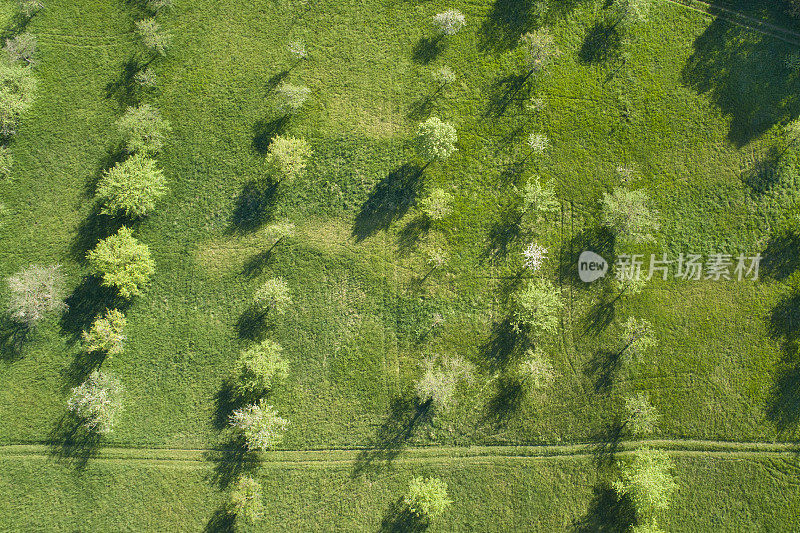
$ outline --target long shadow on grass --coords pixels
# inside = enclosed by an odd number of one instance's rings
[[[384,515],[377,533],[420,533],[426,531],[429,526],[429,522],[421,518],[411,511],[405,502],[402,496],[392,503]]]
[[[515,208],[508,208],[503,210],[489,229],[488,240],[486,247],[481,257],[485,259],[491,257],[503,259],[507,256],[514,243],[518,241],[522,234],[521,226],[522,214]]]
[[[795,51],[793,46],[771,37],[731,23],[721,18],[716,18],[694,42],[694,51],[682,72],[683,82],[698,93],[709,95],[725,115],[731,117],[729,139],[740,148],[778,123],[784,123],[797,117],[800,112],[800,77],[796,69],[788,69],[783,61]]]
[[[596,284],[591,284],[581,281],[579,273],[579,256],[584,251],[592,251],[605,259],[610,269],[616,260],[615,251],[615,237],[606,227],[590,227],[583,229],[572,237],[563,247],[560,254],[559,269],[559,277],[561,281],[570,284],[575,288],[588,289],[594,288]]]
[[[511,318],[507,317],[500,321],[493,324],[488,340],[479,347],[477,363],[487,372],[491,374],[505,371],[511,363],[518,360],[530,346],[530,341],[524,331],[514,327]]]
[[[525,390],[521,381],[513,375],[503,375],[498,378],[496,390],[487,403],[483,422],[488,424],[497,429],[505,427],[514,414],[518,413],[525,395]]]
[[[387,418],[379,428],[370,445],[358,454],[351,477],[355,478],[365,473],[389,466],[405,447],[408,441],[413,438],[419,428],[430,422],[432,415],[432,405],[430,400],[420,404],[415,401],[402,398],[395,398],[390,407],[390,412]]]
[[[66,311],[62,316],[60,323],[62,333],[68,335],[73,343],[79,340],[82,332],[89,329],[95,318],[107,309],[119,309],[123,311],[129,306],[130,300],[120,297],[116,289],[103,286],[98,278],[94,276],[85,276],[69,297],[65,301],[68,307]]]
[[[441,34],[433,37],[422,37],[415,45],[412,52],[412,60],[417,63],[424,64],[428,64],[437,58],[440,53],[442,53],[446,46],[446,43]]]
[[[34,330],[30,327],[15,321],[3,314],[0,318],[0,361],[12,362],[22,358],[24,345],[33,337]]]
[[[604,483],[593,488],[593,497],[586,515],[582,520],[574,525],[572,531],[576,533],[624,533],[629,531],[632,524],[636,523],[636,513],[628,497],[619,497],[612,487]]]
[[[800,248],[800,235],[792,229],[783,233],[773,236],[769,241],[763,253],[763,258],[761,262],[761,271],[765,277],[780,280],[786,279],[800,268],[800,254],[797,253]]]
[[[771,190],[779,182],[779,169],[781,160],[785,153],[775,146],[771,146],[768,150],[766,154],[762,155],[753,165],[743,173],[742,180],[750,189],[756,197],[763,195]]]
[[[481,48],[494,50],[499,52],[508,50],[516,46],[522,34],[534,30],[542,24],[546,14],[547,2],[543,0],[495,0],[480,29],[479,41]]]
[[[609,390],[613,385],[616,379],[617,374],[621,366],[621,359],[622,353],[618,350],[599,349],[593,355],[584,368],[584,373],[588,376],[594,376],[595,380],[594,383],[595,391],[602,392]]]
[[[289,116],[284,115],[268,120],[261,120],[255,123],[253,130],[253,136],[252,147],[258,153],[263,155],[267,154],[269,146],[275,136],[279,135],[284,132],[289,123]]]
[[[387,229],[393,221],[401,219],[414,203],[419,190],[423,169],[416,165],[407,163],[394,170],[377,184],[355,218],[352,234],[359,242],[379,231]]]
[[[622,42],[622,37],[618,30],[616,25],[607,21],[600,21],[590,28],[585,37],[578,55],[580,61],[588,64],[604,62],[617,57],[620,53]]]
[[[141,88],[135,79],[136,74],[145,69],[156,57],[155,55],[145,60],[138,56],[131,56],[121,65],[118,77],[106,84],[104,91],[106,99],[115,98],[122,108],[138,105],[140,97]]]
[[[520,107],[530,100],[535,84],[528,81],[533,79],[532,73],[525,73],[523,74],[510,74],[496,80],[492,85],[489,91],[488,102],[488,106],[484,116],[487,117],[495,117],[504,115],[509,108],[515,104]]]
[[[211,517],[205,526],[203,530],[204,533],[236,533],[236,515],[230,511],[225,505],[215,510]]]
[[[259,454],[248,450],[244,438],[238,435],[234,435],[227,439],[219,449],[205,452],[205,458],[215,464],[209,480],[221,489],[226,489],[241,476],[254,474],[260,465],[261,460]]]
[[[258,229],[264,224],[272,220],[280,191],[280,182],[271,182],[265,186],[261,186],[255,183],[246,184],[236,200],[230,223],[229,232],[241,234],[252,232]]]
[[[800,361],[798,361],[798,332],[797,328],[800,323],[800,294],[796,293],[780,301],[769,317],[770,334],[775,338],[781,340],[784,356],[779,368],[778,375],[773,385],[767,407],[767,417],[774,422],[780,432],[791,431],[797,428],[800,417]]]
[[[124,225],[135,226],[135,221],[126,220],[125,218],[111,216],[101,213],[101,207],[99,203],[96,203],[92,211],[77,229],[77,233],[71,243],[70,254],[74,260],[85,265],[86,259],[86,253],[93,248],[102,239],[104,239],[114,234]]]
[[[616,454],[620,451],[620,446],[623,435],[624,425],[621,421],[617,419],[610,423],[604,424],[600,429],[592,435],[592,439],[591,451],[598,468],[607,468],[613,466],[616,458]]]
[[[87,431],[82,425],[81,421],[69,412],[61,417],[51,432],[48,441],[50,452],[57,460],[65,462],[74,466],[81,471],[89,460],[97,455],[101,438],[96,432]]]

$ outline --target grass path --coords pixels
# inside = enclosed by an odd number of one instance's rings
[[[394,461],[401,463],[462,461],[471,462],[482,462],[508,458],[527,459],[560,458],[572,457],[585,458],[597,455],[598,442],[566,445],[490,446],[434,446],[405,448]],[[638,441],[621,441],[615,446],[616,454],[626,454],[643,445],[663,450],[676,455],[712,455],[757,456],[766,457],[800,453],[800,445],[789,443],[741,442],[659,439]],[[133,447],[102,447],[91,460],[112,461],[135,461],[153,463],[180,461],[184,462],[225,461],[224,449],[139,448]],[[266,465],[330,465],[356,462],[364,452],[370,452],[369,448],[345,449],[294,450],[261,452],[258,457]],[[45,444],[17,444],[0,446],[0,458],[52,458],[51,449]]]

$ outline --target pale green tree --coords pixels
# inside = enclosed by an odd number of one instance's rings
[[[260,482],[249,476],[243,476],[237,479],[230,493],[229,506],[229,510],[237,519],[249,524],[253,524],[263,519],[264,515],[264,508],[262,498],[262,488]]]
[[[405,504],[411,512],[421,519],[428,520],[432,520],[441,516],[452,503],[448,497],[447,484],[443,481],[434,477],[415,477],[411,481],[407,492],[403,499]]]
[[[124,114],[116,122],[116,126],[129,153],[155,154],[164,146],[167,136],[172,130],[170,123],[163,117],[158,109],[148,104],[142,104],[134,107],[128,107]]]
[[[151,213],[155,207],[156,202],[167,193],[166,181],[162,171],[158,168],[155,161],[146,155],[136,154],[120,162],[104,173],[97,185],[97,197],[103,204],[102,213],[114,215],[121,214],[131,218],[138,218],[143,217]]]
[[[271,389],[274,385],[287,377],[288,373],[288,363],[282,356],[282,347],[277,342],[267,339],[242,352],[237,362],[236,379],[236,389],[239,394],[246,397],[261,394]]]
[[[123,390],[119,381],[107,374],[94,370],[80,386],[73,388],[67,402],[67,408],[79,421],[86,430],[100,434],[108,434],[112,431],[118,416],[122,409],[121,395]]]
[[[537,333],[555,333],[558,327],[559,313],[563,306],[562,298],[557,288],[549,281],[539,278],[528,282],[523,288],[514,293],[512,297],[514,322],[517,327],[527,326]]]
[[[269,405],[263,399],[258,402],[235,410],[229,417],[229,424],[241,433],[244,438],[248,450],[253,451],[269,449],[280,443],[289,424],[287,420],[279,416],[273,406]]]
[[[123,226],[117,233],[99,242],[95,248],[86,254],[91,272],[101,278],[102,285],[116,288],[121,296],[128,298],[141,295],[143,289],[149,282],[156,269],[148,246],[135,239],[130,228]]]
[[[292,302],[291,294],[287,282],[281,277],[276,277],[268,280],[256,289],[253,298],[253,302],[256,309],[262,312],[273,312],[281,315],[285,314]]]
[[[302,176],[308,161],[312,154],[312,150],[310,145],[305,139],[288,136],[279,136],[274,137],[268,148],[267,159],[268,164],[277,172],[281,179],[290,183]]]
[[[82,332],[83,348],[88,353],[93,353],[100,352],[110,356],[118,354],[123,351],[123,343],[126,338],[124,332],[126,325],[126,319],[123,313],[116,309],[106,309],[105,313],[94,320],[89,330]]]
[[[603,223],[623,242],[640,243],[654,240],[652,232],[658,230],[659,226],[657,214],[649,206],[650,200],[648,194],[643,190],[630,190],[623,188],[615,188],[611,194],[604,193],[601,202]]]
[[[6,279],[10,294],[8,309],[11,319],[18,323],[30,328],[34,326],[49,313],[66,310],[66,305],[64,301],[65,286],[64,277],[60,265],[43,266],[39,265],[31,265]]]
[[[416,136],[416,146],[419,156],[426,161],[444,160],[451,156],[456,150],[457,135],[455,127],[447,123],[442,121],[437,117],[431,117],[418,125]]]
[[[645,447],[634,452],[631,460],[623,460],[620,464],[620,479],[612,484],[619,497],[627,496],[636,512],[639,524],[648,524],[652,527],[656,526],[658,514],[667,509],[670,503],[671,497],[677,488],[677,484],[670,472],[673,467],[672,462],[665,452]]]
[[[650,434],[655,430],[660,416],[656,408],[651,404],[647,395],[640,393],[625,399],[625,408],[626,416],[624,424],[635,435],[639,435]]]

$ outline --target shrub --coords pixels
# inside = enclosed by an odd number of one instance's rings
[[[465,17],[462,13],[456,10],[450,10],[436,14],[433,17],[434,23],[443,35],[454,35],[464,28],[466,24]]]
[[[31,328],[48,313],[63,310],[67,307],[63,300],[64,296],[64,279],[60,265],[45,266],[37,265],[31,265],[6,280],[11,294],[9,304],[9,314],[14,321]]]
[[[144,88],[151,89],[156,87],[157,83],[157,77],[155,72],[152,68],[148,67],[144,69],[139,71],[134,74],[134,81],[140,86]]]
[[[514,321],[516,326],[526,326],[538,332],[556,333],[558,324],[558,313],[562,307],[562,300],[557,288],[551,283],[543,279],[538,279],[529,282],[525,287],[517,292],[512,296]]]
[[[114,309],[112,310],[106,309],[104,315],[95,319],[91,326],[90,331],[82,331],[83,348],[88,353],[93,353],[100,352],[109,355],[115,355],[123,352],[123,342],[125,339],[124,330],[126,326],[126,320],[124,314],[118,310]]]
[[[116,126],[129,153],[153,154],[157,152],[164,146],[167,135],[171,132],[170,123],[162,117],[158,109],[148,104],[143,104],[136,107],[129,107],[125,112],[116,122]]]
[[[5,40],[5,50],[11,63],[17,62],[21,62],[31,66],[35,63],[33,57],[37,48],[37,41],[35,35],[25,32]]]
[[[428,478],[416,477],[410,482],[408,491],[404,498],[404,502],[410,511],[420,518],[429,520],[434,519],[442,515],[452,502],[448,499],[447,484],[439,479],[431,477]]]
[[[652,232],[656,231],[659,227],[656,213],[649,208],[649,198],[646,192],[642,190],[633,191],[622,188],[615,188],[611,194],[604,193],[601,202],[603,223],[623,241],[638,243],[650,241],[654,239]]]
[[[30,106],[33,102],[36,89],[36,80],[33,76],[30,69],[18,64],[12,63],[3,59],[0,63],[0,135],[7,137],[14,135],[21,116]]]
[[[97,198],[105,204],[101,212],[112,215],[120,213],[133,218],[143,217],[149,214],[154,209],[156,201],[166,193],[165,179],[161,170],[157,168],[155,161],[144,155],[136,154],[119,163],[104,173],[98,184],[97,191]]]
[[[130,229],[123,226],[117,233],[99,242],[95,248],[86,254],[91,272],[102,278],[102,285],[116,288],[122,297],[128,298],[142,294],[142,290],[148,283],[155,270],[154,264],[148,246],[134,238]]]
[[[162,10],[171,8],[173,4],[173,0],[146,0],[146,6],[148,10],[154,13],[157,13]]]
[[[70,396],[67,401],[67,408],[81,421],[81,425],[87,430],[101,434],[106,434],[112,431],[118,415],[122,408],[121,400],[122,388],[121,384],[114,378],[95,369],[83,384],[77,387],[73,388]]]
[[[163,31],[159,23],[153,18],[136,21],[136,28],[145,47],[151,51],[161,56],[166,55],[171,43],[171,35]]]
[[[282,349],[279,344],[268,339],[242,352],[237,362],[237,377],[236,390],[242,396],[258,395],[272,388],[275,382],[285,379],[288,374],[288,363],[281,357]]]
[[[638,319],[630,316],[622,326],[621,340],[622,348],[619,353],[629,359],[634,360],[638,360],[650,349],[657,345],[650,322],[644,319]]]
[[[536,243],[530,243],[522,253],[524,266],[535,272],[540,269],[546,257],[547,251],[548,249]]]
[[[230,416],[229,421],[230,425],[240,431],[245,439],[248,450],[266,450],[280,443],[289,422],[278,415],[274,408],[262,399],[258,404],[254,404],[235,410]]]
[[[276,277],[268,280],[255,291],[253,299],[253,303],[257,309],[263,312],[267,312],[271,311],[281,315],[285,314],[292,302],[292,300],[288,285],[282,277]]]
[[[41,0],[18,0],[19,11],[23,18],[28,19],[32,18],[36,14],[45,6]]]
[[[550,144],[549,138],[543,134],[532,133],[529,136],[527,141],[532,153],[537,155],[541,155],[549,148]]]
[[[433,221],[441,220],[450,214],[451,210],[452,195],[440,188],[434,188],[427,197],[423,198],[420,202],[420,208],[426,217]]]
[[[306,49],[304,43],[301,41],[292,41],[287,45],[288,51],[298,59],[306,59],[307,55]]]
[[[455,73],[447,66],[443,66],[432,73],[433,79],[438,89],[441,89],[451,84],[455,81],[456,77]]]
[[[416,145],[419,155],[426,161],[442,160],[450,157],[456,149],[457,136],[455,128],[451,125],[442,121],[436,117],[432,117],[419,124],[416,135]]]
[[[235,514],[237,519],[241,519],[250,524],[257,522],[263,518],[262,487],[255,479],[249,476],[239,477],[236,482],[231,492],[229,504],[231,513]]]
[[[0,145],[0,179],[6,179],[10,176],[13,169],[13,154],[8,146]]]
[[[633,434],[637,435],[648,434],[654,431],[660,416],[657,410],[650,402],[646,395],[640,393],[635,396],[629,397],[625,399],[625,409],[626,413],[625,424],[630,429]]]
[[[550,385],[555,379],[556,375],[553,366],[540,348],[526,350],[525,359],[519,364],[518,373],[522,382],[533,389],[542,389]]]
[[[669,472],[673,466],[669,457],[665,452],[645,447],[634,452],[632,460],[621,464],[619,481],[614,482],[613,486],[619,497],[628,496],[638,516],[640,522],[645,522],[654,525],[657,513],[666,509],[669,505],[669,500],[678,486]]]
[[[307,100],[311,92],[309,88],[305,86],[300,86],[287,83],[282,83],[276,90],[278,97],[278,111],[285,115],[295,114],[301,109]]]
[[[522,191],[522,211],[523,215],[528,215],[534,223],[538,223],[549,214],[560,211],[560,203],[555,193],[552,183],[542,185],[538,176],[533,176],[526,184]]]
[[[280,175],[283,179],[289,182],[293,181],[301,176],[306,167],[307,161],[312,156],[312,150],[309,143],[305,139],[286,136],[276,136],[272,141],[268,148],[267,161]]]
[[[418,399],[422,404],[429,403],[438,410],[448,410],[453,404],[456,390],[460,383],[468,383],[472,381],[473,369],[469,363],[458,357],[447,358],[429,357],[424,360],[424,371],[415,384],[415,391]]]
[[[556,45],[553,36],[545,29],[535,31],[523,34],[520,38],[519,46],[522,50],[529,75],[544,71],[560,55],[560,51]]]

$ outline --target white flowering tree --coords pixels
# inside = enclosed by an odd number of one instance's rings
[[[64,294],[64,278],[59,265],[44,266],[38,265],[31,265],[6,280],[11,294],[8,306],[9,314],[14,321],[27,327],[33,327],[49,313],[64,310],[66,306],[63,300]]]
[[[102,435],[110,433],[122,408],[121,397],[122,387],[119,381],[107,374],[94,370],[80,386],[73,388],[67,402],[67,407],[80,422],[85,429]]]
[[[289,421],[279,416],[273,406],[266,404],[264,398],[256,404],[249,405],[236,410],[229,416],[229,424],[241,433],[245,440],[247,449],[251,451],[270,449],[282,441],[284,433],[289,425]]]
[[[454,35],[464,28],[466,24],[465,16],[459,11],[455,10],[448,10],[434,15],[433,20],[438,29],[442,35],[449,36]]]
[[[418,125],[416,136],[416,145],[418,153],[423,160],[427,161],[444,160],[451,156],[456,150],[457,135],[455,127],[447,123],[442,121],[437,117],[431,117]]]
[[[524,266],[534,272],[538,271],[541,267],[546,257],[548,251],[547,248],[536,243],[531,243],[522,251]]]

